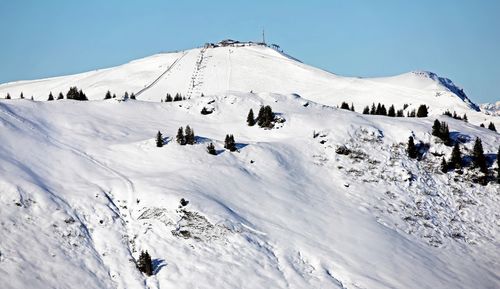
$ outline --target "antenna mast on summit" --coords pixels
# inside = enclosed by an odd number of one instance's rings
[[[265,43],[265,31],[263,28],[262,33],[262,43],[266,44]]]

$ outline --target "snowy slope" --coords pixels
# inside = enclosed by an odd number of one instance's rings
[[[409,105],[407,111],[417,108],[421,104],[427,104],[430,108],[431,113],[440,114],[447,110],[456,112],[460,115],[467,113],[470,122],[477,124],[491,120],[500,126],[499,120],[478,112],[479,107],[469,100],[463,91],[450,80],[429,72],[416,71],[392,77],[368,78],[343,77],[309,66],[270,48],[262,46],[200,48],[180,52],[160,54],[131,62],[122,66],[74,75],[40,80],[14,82],[0,85],[0,98],[10,93],[16,99],[22,91],[27,99],[32,96],[37,100],[46,100],[50,90],[55,94],[61,92],[66,93],[69,87],[76,85],[84,91],[90,99],[102,99],[108,89],[120,96],[126,91],[136,93],[141,100],[161,101],[168,92],[174,95],[178,92],[188,97],[197,97],[202,94],[224,94],[228,92],[267,92],[285,94],[297,93],[303,97],[326,105],[337,106],[346,101],[355,105],[357,111],[361,112],[364,106],[380,102],[388,107],[393,103],[397,109],[402,109],[405,104]]]
[[[495,102],[497,103],[489,103],[481,104],[480,106],[481,110],[485,112],[487,114],[498,116],[500,116],[500,101]]]
[[[431,154],[438,152],[449,156],[451,149],[438,143],[430,134],[433,118],[420,119],[367,116],[322,105],[295,95],[227,92],[174,103],[111,100],[88,102],[69,101],[35,102],[27,100],[0,100],[0,207],[0,282],[2,288],[431,288],[497,288],[500,284],[498,239],[499,185],[491,183],[486,187],[471,183],[467,172],[463,175],[438,173],[440,158]],[[449,124],[453,137],[462,139],[465,155],[477,135],[482,138],[486,153],[492,159],[500,139],[499,134],[470,124],[443,117]],[[270,131],[245,125],[246,114],[250,108],[256,109],[267,103],[287,121]],[[421,163],[407,158],[404,147],[409,135],[432,146]],[[137,271],[133,262],[141,250],[149,250],[155,265],[155,275],[147,278]],[[174,141],[177,128],[189,124],[195,129],[198,145],[181,147]],[[234,133],[240,152],[231,153],[222,149],[226,133]],[[355,152],[349,156],[337,155],[334,149],[339,145],[346,145]],[[155,148],[154,136],[159,129],[164,134],[166,146]],[[218,156],[206,154],[207,142],[215,142]],[[185,212],[178,210],[181,197],[190,200]],[[202,107],[211,107],[216,110],[210,115],[199,114]]]

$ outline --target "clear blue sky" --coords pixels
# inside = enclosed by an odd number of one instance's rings
[[[500,91],[496,88],[500,83],[500,0],[397,0],[261,1],[257,0],[207,1],[143,1],[109,0],[105,1],[23,0],[0,0],[0,83],[23,79],[32,79],[74,73],[112,66],[162,51],[190,48],[222,39],[257,40],[261,38],[261,28],[265,27],[268,42],[279,44],[288,53],[304,62],[342,75],[359,76],[379,76],[392,75],[414,70],[428,70],[452,79],[476,102],[491,102],[500,99]]]

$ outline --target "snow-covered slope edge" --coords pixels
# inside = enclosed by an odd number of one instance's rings
[[[97,101],[93,102],[58,101],[54,102],[34,102],[26,100],[0,101],[1,138],[0,157],[0,214],[2,237],[0,244],[0,282],[3,288],[163,288],[167,287],[186,288],[496,288],[499,284],[497,217],[499,209],[499,185],[491,183],[485,187],[470,183],[466,175],[438,173],[439,159],[431,153],[442,153],[449,157],[450,148],[439,144],[430,134],[433,119],[401,119],[362,115],[321,105],[295,95],[230,93],[173,103]],[[490,160],[499,143],[499,135],[473,125],[443,117],[449,124],[454,137],[463,141],[464,153],[468,152],[475,137],[480,136]],[[271,131],[245,125],[246,114],[250,108],[257,110],[261,104],[270,104],[287,122]],[[406,158],[403,146],[410,134],[420,141],[431,143],[431,148],[422,162]],[[153,257],[157,274],[147,278],[138,273],[132,260],[138,256],[138,251],[147,249]],[[189,124],[195,129],[198,145],[181,147],[173,141],[177,128]],[[224,136],[233,132],[240,152],[231,153],[222,149]],[[349,157],[334,153],[338,145],[346,145],[355,153]],[[164,134],[166,146],[155,148],[154,137],[159,129]],[[219,153],[215,157],[205,152],[207,142],[214,142]],[[178,209],[181,197],[190,200],[185,212]],[[202,107],[211,107],[215,112],[206,116],[199,113]]]

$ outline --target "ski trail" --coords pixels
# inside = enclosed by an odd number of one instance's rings
[[[155,84],[159,82],[159,80],[173,68],[188,52],[186,51],[184,51],[182,55],[178,58],[161,74],[151,83],[137,92],[136,94],[136,98],[138,96],[155,85]]]
[[[135,187],[132,181],[127,177],[121,173],[111,168],[105,164],[97,160],[93,157],[87,153],[67,144],[60,141],[52,137],[47,133],[41,133],[44,131],[43,128],[29,120],[20,116],[14,112],[4,104],[0,102],[0,107],[2,107],[1,112],[6,115],[12,118],[31,129],[37,134],[51,143],[61,148],[65,148],[78,155],[93,163],[99,167],[113,174],[122,180],[126,185],[129,190],[128,198],[129,208],[133,203],[133,195],[135,192]],[[132,216],[131,209],[129,209],[129,214],[131,218]]]
[[[202,48],[199,54],[195,64],[195,67],[192,74],[191,79],[190,77],[191,82],[188,89],[187,95],[188,99],[192,97],[194,93],[199,92],[199,88],[203,83],[203,81],[199,79],[201,78],[202,80],[203,76],[202,74],[203,70],[203,63],[205,59],[205,53],[207,49],[208,48]]]
[[[126,218],[133,219],[132,213],[133,197],[135,190],[134,183],[127,177],[116,170],[97,160],[93,157],[85,152],[73,147],[54,138],[45,133],[42,127],[31,121],[17,114],[4,104],[0,102],[0,111],[8,117],[20,123],[51,143],[57,147],[63,149],[65,148],[71,152],[80,156],[99,167],[113,174],[123,181],[129,192],[128,195],[127,214],[120,216],[126,234],[129,234],[130,228],[128,228]],[[54,199],[63,204],[66,209],[75,212],[74,216],[79,220],[92,244],[91,248],[93,252],[98,258],[102,264],[108,268],[108,273],[111,277],[115,273],[120,271],[120,269],[115,268],[112,263],[110,264],[105,261],[101,256],[99,248],[105,251],[113,245],[107,244],[109,243],[97,245],[94,241],[94,236],[96,233],[91,233],[87,228],[86,224],[75,211],[75,209],[65,200],[61,198],[47,188],[45,189]],[[114,200],[111,199],[108,193],[104,192],[105,195],[112,206],[121,213],[119,207],[116,206]],[[127,241],[125,245],[131,257],[133,257],[131,249]]]

